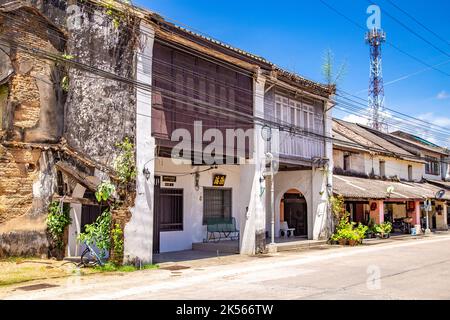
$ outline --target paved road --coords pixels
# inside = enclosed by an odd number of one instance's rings
[[[450,236],[446,235],[422,239],[400,240],[381,245],[350,248],[342,248],[279,254],[271,257],[246,259],[224,265],[216,265],[206,264],[201,268],[201,262],[196,262],[196,266],[188,269],[175,271],[165,270],[150,270],[117,276],[72,277],[68,280],[57,280],[53,282],[57,287],[27,292],[20,290],[9,292],[5,298],[14,299],[173,299],[410,299],[450,299]]]

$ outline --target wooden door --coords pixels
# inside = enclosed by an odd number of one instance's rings
[[[284,199],[284,218],[287,222],[289,228],[295,228],[294,236],[308,236],[307,221],[307,210],[306,201],[303,199]]]

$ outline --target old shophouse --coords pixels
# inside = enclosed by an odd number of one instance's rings
[[[448,207],[450,196],[448,192],[441,192],[444,188],[436,184],[432,184],[430,179],[440,183],[444,183],[442,174],[447,168],[446,162],[439,159],[445,159],[446,151],[436,146],[424,145],[415,141],[400,137],[400,133],[389,134],[380,132],[364,126],[339,120],[333,120],[333,132],[334,144],[333,148],[334,170],[334,193],[345,197],[347,210],[351,213],[352,220],[359,222],[368,223],[369,219],[373,219],[376,223],[409,217],[414,225],[421,225],[421,219],[427,215],[424,204],[428,199],[432,205],[429,215],[430,227],[434,229],[448,230]],[[431,161],[431,154],[436,155],[435,160]]]
[[[51,244],[47,238],[45,220],[49,203],[56,200],[69,206],[72,220],[66,238],[66,256],[78,256],[84,248],[76,239],[86,224],[93,222],[103,209],[95,200],[94,193],[102,181],[118,182],[112,165],[118,153],[116,145],[126,137],[134,141],[137,172],[135,187],[126,194],[122,207],[113,210],[113,218],[124,230],[124,260],[150,262],[154,253],[191,249],[207,240],[207,220],[213,218],[233,218],[239,233],[238,241],[229,241],[239,253],[250,254],[265,250],[266,238],[272,235],[272,218],[275,236],[287,225],[295,236],[311,239],[327,238],[330,232],[327,199],[331,191],[332,158],[330,100],[334,89],[282,70],[267,60],[172,24],[153,12],[118,5],[124,14],[115,16],[96,0],[69,5],[64,1],[0,1],[1,62],[0,99],[1,138],[0,169],[0,234],[2,254],[47,254]],[[270,168],[275,176],[266,175]],[[274,165],[267,166],[269,157]]]

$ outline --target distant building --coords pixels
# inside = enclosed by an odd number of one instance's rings
[[[410,217],[415,225],[420,225],[421,218],[425,217],[424,201],[428,199],[432,200],[432,211],[430,215],[430,226],[435,229],[447,230],[449,222],[447,218],[450,198],[450,192],[439,193],[444,188],[430,182],[435,181],[443,182],[443,171],[447,169],[444,159],[446,155],[445,150],[436,146],[421,145],[420,143],[402,138],[397,135],[384,133],[365,126],[335,119],[333,123],[333,152],[334,170],[333,183],[334,193],[345,198],[346,208],[351,214],[351,220],[368,224],[371,218],[377,223]]]

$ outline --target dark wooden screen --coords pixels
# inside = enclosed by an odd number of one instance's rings
[[[91,224],[96,221],[97,218],[101,215],[102,211],[102,209],[106,209],[106,207],[103,207],[95,205],[82,205],[81,222],[81,227],[80,225],[81,232],[85,232],[85,227],[87,224]]]
[[[152,134],[160,140],[159,145],[174,146],[170,141],[173,130],[180,128],[187,129],[193,138],[193,127],[194,121],[203,121],[203,133],[209,128],[219,128],[225,134],[225,128],[241,128],[245,130],[252,126],[244,116],[234,117],[230,111],[237,111],[251,116],[253,112],[253,77],[206,60],[193,54],[189,54],[156,42],[154,46],[153,63],[153,85],[154,89],[152,95]],[[216,108],[220,108],[220,113],[215,112]],[[207,107],[208,104],[215,107]]]
[[[203,224],[206,224],[206,220],[209,218],[231,218],[232,214],[232,208],[231,189],[205,188],[204,187],[203,206]]]
[[[160,231],[183,231],[183,189],[170,189],[166,188],[160,190]]]

